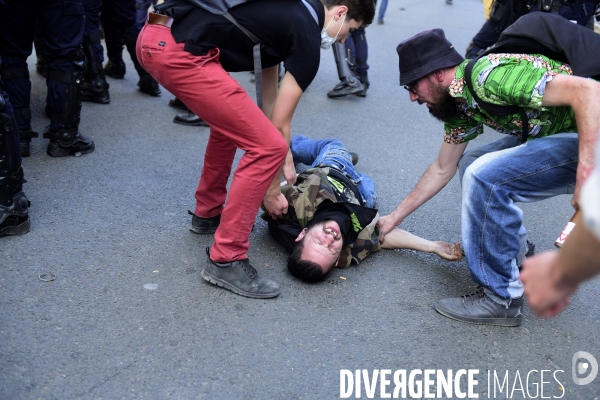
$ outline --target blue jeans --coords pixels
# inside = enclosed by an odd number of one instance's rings
[[[526,231],[523,226],[522,211],[513,203],[518,202],[532,202],[562,194],[574,193],[578,155],[578,133],[563,133],[528,141],[522,146],[516,136],[507,136],[494,142],[465,153],[459,162],[459,173],[461,178],[463,203],[461,220],[463,244],[473,280],[485,288],[487,294],[495,301],[508,306],[511,299],[521,297],[523,293],[523,285],[519,278],[518,266],[522,263],[526,249]]]
[[[382,0],[380,4],[377,20],[378,22],[382,22],[387,8],[388,2],[388,0]]]
[[[312,167],[324,166],[333,167],[342,172],[357,184],[357,188],[363,199],[364,205],[371,208],[377,208],[377,197],[374,181],[368,176],[357,172],[352,164],[352,157],[341,142],[335,139],[316,140],[312,140],[302,135],[293,138],[290,143],[291,151],[295,162],[309,165]]]

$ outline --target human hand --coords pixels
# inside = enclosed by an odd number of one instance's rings
[[[577,289],[577,285],[567,285],[560,281],[556,268],[556,263],[559,252],[553,251],[548,251],[526,259],[523,265],[523,269],[520,275],[520,280],[523,281],[525,294],[531,307],[538,316],[543,317],[553,317],[560,313],[570,302],[569,296]]]
[[[459,242],[455,242],[452,244],[441,241],[437,241],[433,243],[435,244],[434,253],[446,260],[453,261],[461,261],[463,256],[461,248]]]
[[[380,231],[380,235],[379,239],[380,243],[384,243],[385,235],[394,229],[397,225],[394,219],[390,213],[390,215],[384,216],[380,218],[377,222],[377,226],[379,227]]]
[[[286,198],[281,192],[273,194],[267,193],[263,200],[263,204],[267,212],[271,218],[276,219],[283,217],[284,214],[287,214],[288,202]]]
[[[296,177],[297,177],[295,168],[292,155],[290,150],[289,150],[283,165],[283,171],[284,177],[288,185],[289,184],[294,184],[296,181]]]

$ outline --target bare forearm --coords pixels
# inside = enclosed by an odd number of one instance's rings
[[[454,144],[443,142],[437,158],[427,169],[411,193],[402,201],[394,212],[390,216],[393,220],[395,226],[399,225],[406,217],[431,198],[441,190],[452,178],[456,172],[459,161],[468,143]]]
[[[441,169],[436,161],[429,166],[415,187],[407,197],[402,201],[391,215],[398,225],[409,215],[434,196],[449,182],[456,172],[456,167],[449,170],[445,170]]]
[[[389,249],[409,249],[426,252],[433,252],[434,246],[432,242],[423,238],[414,235],[401,229],[396,228],[392,230],[386,235],[384,240],[381,244],[382,248]]]
[[[279,65],[262,70],[262,109],[265,114],[268,118],[271,118],[272,113],[275,102],[277,97],[278,91],[278,66]]]

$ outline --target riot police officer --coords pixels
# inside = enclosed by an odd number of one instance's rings
[[[43,136],[50,139],[46,154],[55,157],[86,154],[95,150],[94,142],[80,133],[78,129],[80,118],[83,78],[84,56],[81,48],[84,24],[83,7],[80,0],[65,1],[61,0],[2,0],[0,4],[0,52],[3,62],[2,79],[13,107],[20,134],[21,154],[26,157],[30,154],[29,141],[39,135],[32,130],[30,105],[31,87],[27,59],[32,52],[32,47],[36,25],[39,24],[44,51],[48,61],[46,112],[50,118],[50,123]]]
[[[110,103],[109,88],[102,64],[104,60],[104,51],[100,41],[99,29],[100,19],[100,13],[102,12],[106,27],[114,39],[116,29],[117,42],[120,43],[118,35],[121,37],[130,55],[139,77],[138,87],[141,92],[154,96],[159,96],[161,92],[158,84],[139,64],[135,51],[137,38],[142,26],[137,22],[136,0],[83,0],[86,18],[84,40],[84,49],[88,63],[86,77],[87,82],[84,89],[83,100],[103,104]],[[122,63],[122,73],[117,67],[116,71],[116,78],[123,77],[125,71],[123,62],[119,52],[112,45],[109,49],[109,59],[115,64]],[[113,69],[109,69],[109,74],[113,73]]]
[[[8,95],[3,90],[3,83],[0,78],[0,236],[23,234],[28,232],[30,227],[28,212],[29,202],[22,190],[23,176],[19,143],[19,134],[12,106],[9,101]],[[2,61],[0,57],[0,71],[2,68]]]

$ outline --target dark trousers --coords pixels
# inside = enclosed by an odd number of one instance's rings
[[[85,27],[85,33],[90,35],[93,38],[99,36],[100,11],[104,14],[109,14],[108,19],[107,26],[110,31],[112,28],[110,40],[119,40],[115,36],[114,27],[121,38],[137,37],[142,26],[137,22],[136,0],[83,0],[86,18]],[[92,41],[92,45],[95,63],[102,63],[104,60],[104,52],[100,41]],[[114,26],[109,25],[111,22]]]
[[[28,72],[27,59],[32,52],[36,23],[41,35],[39,39],[49,60],[49,68],[70,73],[76,71],[77,67],[69,58],[80,49],[84,31],[84,15],[81,0],[4,0],[4,6],[0,6],[0,51],[2,59],[5,89],[15,110],[15,115],[19,116],[21,110],[29,110],[30,102],[31,83]],[[50,111],[57,114],[64,114],[67,83],[47,78],[47,106]],[[30,130],[30,118],[17,118],[18,127],[23,130]],[[11,78],[4,74],[15,75]]]

